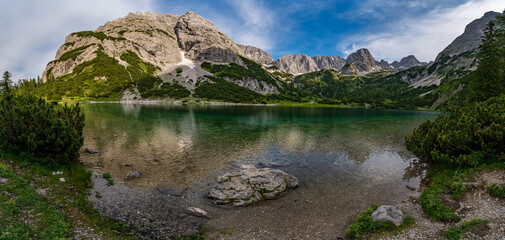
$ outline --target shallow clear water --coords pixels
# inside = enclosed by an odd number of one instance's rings
[[[202,220],[184,214],[183,209],[189,206],[199,207],[209,212],[214,217],[205,223],[213,229],[233,229],[223,237],[234,238],[304,238],[308,237],[329,238],[342,235],[345,228],[359,211],[375,203],[393,204],[405,199],[413,193],[404,186],[418,183],[425,166],[417,161],[404,147],[404,137],[421,123],[436,116],[434,112],[365,109],[313,108],[242,106],[181,106],[165,104],[89,104],[83,106],[86,119],[84,148],[99,149],[100,155],[81,154],[81,160],[99,171],[111,173],[120,182],[112,187],[106,187],[100,178],[95,179],[96,190],[101,192],[102,198],[90,198],[98,207],[111,216],[126,220],[143,231],[148,238],[187,234]],[[301,186],[280,199],[245,208],[238,208],[212,205],[204,196],[213,185],[216,176],[236,169],[242,164],[253,164],[257,166],[278,168],[299,178]],[[130,181],[120,180],[131,170],[143,172],[141,178]]]

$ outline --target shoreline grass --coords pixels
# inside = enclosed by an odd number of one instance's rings
[[[9,232],[18,232],[25,235],[21,238],[53,239],[86,238],[86,236],[75,236],[75,232],[82,232],[86,228],[86,233],[104,239],[132,239],[132,230],[127,227],[125,223],[101,215],[87,199],[92,186],[91,177],[91,172],[75,162],[65,166],[57,166],[49,167],[35,163],[30,155],[21,155],[6,153],[2,153],[0,160],[0,178],[6,176],[10,179],[15,179],[6,185],[0,185],[0,190],[9,189],[19,189],[12,192],[18,194],[14,204],[23,209],[15,218],[5,218],[0,227],[9,226]],[[50,220],[44,222],[44,229],[37,228],[37,222],[29,221],[20,222],[20,219],[27,219],[39,209],[43,209]],[[16,210],[8,200],[0,204],[0,213],[9,212]],[[6,198],[4,191],[0,191],[0,195],[2,199]],[[21,201],[21,205],[17,203],[20,199],[32,199],[28,201]],[[46,229],[52,229],[50,235],[46,235]],[[10,238],[6,239],[20,239],[18,238]],[[25,203],[32,203],[30,206]],[[51,236],[46,238],[41,236]],[[0,236],[3,237],[4,231]]]

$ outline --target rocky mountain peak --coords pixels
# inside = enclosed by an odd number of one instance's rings
[[[466,26],[463,34],[459,36],[437,56],[435,62],[437,62],[443,55],[451,57],[454,56],[459,55],[465,52],[474,50],[478,48],[481,42],[481,38],[484,34],[484,30],[490,21],[494,20],[500,13],[491,11],[484,14],[482,18],[476,19]]]
[[[364,63],[371,66],[375,66],[376,65],[375,60],[369,50],[365,48],[362,48],[351,54],[347,57],[346,61],[348,64],[355,63]]]
[[[369,50],[364,48],[362,48],[349,55],[346,60],[346,65],[342,68],[341,72],[345,74],[351,74],[364,75],[381,70],[381,68],[377,65],[375,60]]]

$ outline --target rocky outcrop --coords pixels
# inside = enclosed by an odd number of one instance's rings
[[[394,224],[399,227],[402,223],[405,216],[405,214],[399,209],[395,207],[387,205],[383,205],[379,207],[371,214],[372,221],[377,222],[389,222]]]
[[[317,71],[319,70],[317,63],[310,57],[304,54],[300,54],[293,55],[285,55],[278,59],[274,64],[282,71],[290,74],[297,75]]]
[[[239,45],[242,49],[244,52],[245,56],[255,61],[260,64],[269,66],[274,64],[274,62],[273,58],[269,54],[262,50],[256,47],[244,45]]]
[[[326,69],[331,69],[339,71],[346,63],[345,59],[339,56],[314,56],[316,57],[312,57],[312,58],[316,63],[319,69],[319,70]]]
[[[381,68],[377,65],[375,60],[372,55],[368,50],[369,49],[362,48],[353,53],[348,56],[346,60],[346,64],[341,70],[342,74],[353,75],[364,75],[381,70]]]
[[[291,74],[296,75],[318,71],[325,69],[329,69],[340,70],[345,64],[345,60],[338,56],[322,56],[310,57],[304,54],[297,54],[295,55],[285,55],[275,61],[275,65],[282,71]]]
[[[240,65],[245,65],[237,54],[244,55],[242,48],[237,45],[234,41],[215,27],[213,23],[205,19],[194,12],[190,11],[179,18],[174,28],[179,46],[182,50],[186,52],[186,58],[196,61],[205,61],[207,60],[221,62],[233,62]]]
[[[242,170],[236,172],[225,174],[217,178],[217,184],[210,192],[207,196],[217,204],[231,204],[235,206],[246,206],[253,203],[268,199],[274,199],[280,197],[290,188],[295,188],[298,184],[298,180],[297,178],[282,171],[268,168],[257,168],[252,165],[244,165]]]

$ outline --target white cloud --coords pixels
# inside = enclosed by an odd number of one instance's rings
[[[231,6],[235,9],[238,19],[226,19],[225,22],[219,21],[218,27],[223,26],[222,30],[228,33],[232,39],[238,43],[242,44],[255,46],[265,50],[271,50],[275,45],[275,39],[272,34],[272,32],[276,25],[275,16],[274,12],[264,6],[262,2],[257,0],[244,0],[240,1],[228,1]]]
[[[434,60],[437,54],[453,41],[456,37],[462,34],[466,25],[472,21],[483,16],[486,11],[502,11],[505,7],[505,1],[487,0],[473,0],[453,8],[437,8],[425,15],[407,16],[388,23],[384,26],[371,26],[381,29],[378,31],[370,31],[367,33],[361,33],[348,37],[337,46],[339,50],[347,54],[363,47],[369,49],[376,59],[398,60],[405,56],[412,54],[416,56],[419,60],[426,61]],[[422,5],[423,1],[418,1],[415,5]]]
[[[53,59],[58,48],[69,33],[87,30],[93,30],[106,22],[125,15],[129,12],[153,10],[154,0],[88,0],[84,1],[72,0],[50,0],[44,1],[16,0],[14,1],[0,1],[0,9],[4,10],[0,17],[0,31],[3,35],[0,39],[0,71],[11,70],[14,79],[35,77],[41,75],[47,63]]]

